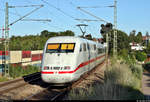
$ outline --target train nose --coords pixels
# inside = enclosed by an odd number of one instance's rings
[[[63,75],[65,74],[62,75],[58,74],[50,74],[52,75],[48,74],[42,74],[41,76],[43,81],[49,83],[66,83],[71,82],[75,79],[71,76],[73,75],[67,74]]]

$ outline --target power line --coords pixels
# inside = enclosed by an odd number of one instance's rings
[[[9,10],[9,13],[20,17],[20,15],[16,14],[18,13],[10,12]],[[0,9],[1,11],[5,12],[5,10],[4,9]]]
[[[83,7],[80,8],[101,8],[110,7],[114,7],[114,5],[110,6],[95,6]]]
[[[51,20],[49,19],[23,19],[20,21],[46,21],[51,22]]]
[[[69,1],[70,4],[75,7],[76,10],[78,10],[77,7],[73,2]],[[80,14],[83,14],[81,15],[86,16],[84,13],[80,12]],[[78,21],[82,23],[84,21],[79,20]],[[75,20],[76,20],[76,19],[75,18]]]
[[[30,12],[25,15],[21,17],[17,20],[13,22],[10,24],[9,25],[9,26],[12,25],[21,20],[27,16],[31,14],[42,7],[44,6],[42,5],[32,5],[28,6],[9,6],[9,8],[22,7],[28,7],[32,6],[30,7],[35,6],[40,6],[36,8]]]
[[[98,21],[100,20],[96,20],[86,19],[76,19],[74,20],[83,21],[88,21],[86,22],[94,21]]]
[[[17,15],[19,15],[21,18],[21,16],[16,9],[17,8],[14,8]]]
[[[46,1],[42,0],[41,1],[52,7],[56,9],[60,12],[69,17],[74,19],[76,18],[68,14],[59,8],[58,8]]]
[[[91,13],[86,11],[87,10],[82,9],[82,7],[77,7],[78,9],[88,14],[89,15],[94,17],[99,20],[103,22],[108,23],[108,22],[99,17],[96,16]]]
[[[43,7],[45,5],[25,5],[23,6],[9,6],[9,8],[12,8],[21,7],[25,8],[23,7]]]

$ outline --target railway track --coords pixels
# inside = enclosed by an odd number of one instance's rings
[[[0,95],[5,94],[3,93],[8,93],[9,91],[14,90],[18,88],[22,87],[32,82],[39,80],[41,78],[40,74],[41,76],[40,72],[36,72],[38,73],[29,74],[31,75],[24,76],[21,78],[20,78],[13,80],[5,82],[0,83]]]
[[[57,86],[51,86],[51,85],[46,88],[45,90],[41,91],[40,91],[37,93],[31,95],[23,99],[24,100],[48,100],[52,101],[56,100],[60,100],[64,97],[66,93],[76,86],[81,82],[92,73],[96,70],[97,66],[96,67],[94,69],[89,72],[85,73],[79,80],[65,87],[61,86],[63,87]],[[105,61],[103,62],[101,64],[97,65],[102,67],[104,65]]]
[[[5,97],[7,97],[4,99],[10,99],[10,97],[3,94],[8,93],[12,90],[16,90],[14,89],[22,87],[28,84],[30,84],[34,85],[35,82],[35,85],[39,85],[36,83],[42,84],[39,86],[44,85],[46,86],[44,88],[44,89],[33,94],[25,96],[20,100],[52,100],[50,101],[58,100],[62,100],[63,98],[66,94],[68,92],[75,87],[84,80],[92,73],[95,73],[93,72],[97,69],[97,65],[96,67],[89,72],[85,73],[79,80],[67,86],[56,86],[48,85],[50,84],[45,85],[46,83],[43,83],[41,79],[40,72],[39,73],[35,73],[27,76],[25,76],[21,78],[14,80],[2,83],[0,83],[0,96]],[[101,68],[104,64],[104,62],[98,65],[99,66],[101,66]]]

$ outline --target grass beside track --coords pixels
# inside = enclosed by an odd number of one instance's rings
[[[9,79],[5,77],[0,77],[0,82],[8,81]]]
[[[15,78],[27,75],[37,72],[41,71],[40,70],[39,67],[35,66],[27,65],[29,66],[27,66],[23,68],[21,66],[17,66],[13,67],[15,66],[10,66],[9,72],[10,70],[9,74],[10,72],[10,77]]]
[[[40,70],[39,67],[35,66],[27,65],[29,66],[27,66],[23,68],[21,66],[17,66],[13,67],[15,66],[10,66],[9,70],[10,78],[4,77],[0,77],[0,82],[7,81],[11,79],[9,78],[13,79],[27,75],[37,72],[41,71]]]
[[[141,85],[142,74],[143,70],[142,71],[142,66],[138,65],[130,65],[126,64],[122,61],[120,62],[118,62],[110,66],[105,71],[104,83],[99,82],[101,81],[96,81],[86,88],[79,89],[75,89],[71,90],[68,94],[68,100],[131,100],[144,99],[144,95],[140,92],[142,86]]]

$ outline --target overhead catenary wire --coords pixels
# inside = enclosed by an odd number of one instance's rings
[[[44,0],[40,0],[45,3],[51,7],[55,8],[56,9],[60,12],[69,17],[74,19],[76,18],[68,14],[59,8],[56,7],[48,2]]]
[[[40,6],[36,8],[30,12],[23,16],[17,20],[13,22],[10,24],[9,23],[10,26],[21,20],[27,16],[31,14],[42,7],[44,6],[42,5],[38,5]],[[15,7],[15,6],[14,5],[14,7]]]
[[[9,11],[10,14],[20,17],[20,15],[16,13],[12,12]],[[5,11],[4,9],[0,9],[0,11],[6,12]]]
[[[25,5],[23,6],[9,6],[9,8],[13,8],[20,7],[18,8],[22,7],[24,8],[25,7],[43,7],[45,5]]]
[[[21,18],[21,16],[16,9],[15,7],[15,10],[16,14],[20,16]]]
[[[75,7],[76,10],[78,10],[76,5],[71,1],[69,1],[70,4]],[[79,11],[81,15],[82,14],[83,16],[87,16],[85,14]],[[83,20],[77,20],[82,23],[83,22],[85,21]],[[77,18],[75,19],[73,20],[75,20],[79,19]]]
[[[89,12],[85,10],[80,7],[77,7],[78,9],[88,14],[89,15],[94,17],[100,21],[107,23],[108,23],[108,22],[101,18],[96,16]]]
[[[114,5],[110,6],[91,6],[87,7],[89,6],[85,7],[87,6],[83,7],[79,7],[82,8],[101,8],[110,7],[114,7]]]

